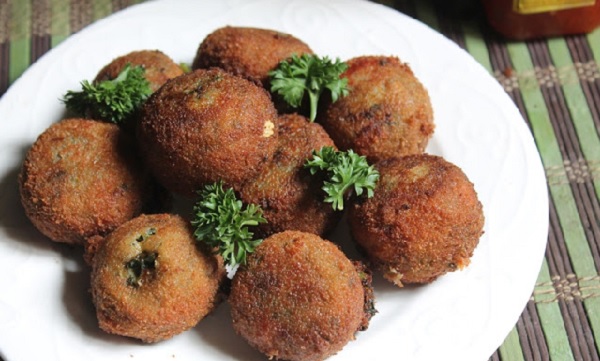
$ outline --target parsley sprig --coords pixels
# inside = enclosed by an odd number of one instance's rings
[[[68,91],[63,98],[62,101],[68,109],[81,116],[99,118],[98,120],[110,121],[117,124],[121,124],[135,112],[148,97],[152,91],[149,83],[144,76],[144,68],[140,66],[132,67],[128,64],[119,74],[115,79],[103,81],[96,84],[85,80],[81,82],[82,91]]]
[[[314,121],[317,113],[318,101],[322,93],[325,89],[329,89],[333,103],[341,97],[347,96],[349,92],[348,85],[348,79],[339,77],[348,67],[346,63],[342,62],[337,58],[334,62],[326,56],[322,58],[316,55],[304,54],[301,56],[293,55],[290,60],[285,60],[280,62],[277,68],[269,73],[271,80],[271,91],[282,96],[287,103],[294,108],[300,108],[305,92],[308,93],[310,109],[310,120]]]
[[[373,196],[375,187],[379,177],[379,172],[371,165],[369,165],[365,157],[357,154],[352,150],[344,151],[337,151],[332,147],[324,147],[317,151],[313,151],[313,158],[306,161],[305,166],[313,175],[320,171],[326,172],[327,180],[324,181],[322,189],[326,192],[325,202],[332,203],[333,210],[343,210],[344,204],[344,197],[353,191],[356,196],[361,196],[365,190],[368,198]]]
[[[253,239],[253,233],[247,228],[266,222],[262,215],[262,211],[259,206],[253,204],[243,205],[242,201],[238,200],[231,187],[224,191],[222,182],[216,182],[199,191],[199,199],[193,208],[195,217],[191,224],[195,227],[194,234],[197,240],[204,242],[213,248],[217,248],[226,263],[232,266],[245,263],[247,253],[253,252],[256,246],[261,243],[262,239]]]

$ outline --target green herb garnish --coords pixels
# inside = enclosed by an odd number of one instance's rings
[[[271,78],[271,91],[282,96],[285,101],[292,107],[297,108],[301,106],[305,91],[308,93],[310,106],[310,120],[314,121],[316,117],[318,101],[322,93],[325,89],[329,89],[331,93],[331,97],[333,102],[337,101],[340,97],[346,96],[349,92],[347,79],[339,76],[348,68],[347,64],[337,59],[334,63],[327,57],[320,58],[316,55],[304,54],[300,57],[294,54],[290,60],[281,61],[276,69],[268,73]]]
[[[184,73],[190,73],[192,70],[191,65],[187,63],[182,62],[178,64],[180,68]]]
[[[85,80],[81,82],[82,91],[68,91],[62,100],[68,109],[81,116],[90,117],[96,117],[100,120],[109,121],[117,124],[121,124],[135,112],[148,97],[152,92],[150,85],[144,75],[145,71],[143,67],[139,66],[132,67],[128,64],[119,74],[115,79],[103,81],[95,84]]]
[[[210,185],[206,185],[204,190],[198,191],[199,198],[193,209],[195,216],[191,223],[196,227],[194,233],[197,240],[204,242],[212,248],[217,248],[226,263],[232,266],[245,263],[247,254],[253,252],[256,246],[261,243],[262,239],[253,239],[253,233],[247,228],[266,222],[262,215],[262,211],[259,206],[252,204],[244,206],[242,201],[238,200],[234,192],[231,188],[224,190],[221,181]]]
[[[348,195],[347,193],[353,191],[356,196],[361,196],[365,190],[368,198],[373,196],[375,186],[379,178],[379,173],[373,166],[368,164],[366,157],[356,154],[353,150],[343,151],[337,151],[332,147],[324,147],[317,151],[313,151],[313,157],[305,162],[305,167],[309,169],[312,175],[323,170],[326,174],[326,179],[322,188],[326,193],[325,202],[332,203],[333,210],[343,210],[344,197]]]

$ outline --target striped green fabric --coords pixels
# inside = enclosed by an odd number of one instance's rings
[[[600,181],[600,29],[589,34],[528,41],[508,41],[492,32],[482,16],[480,1],[468,0],[445,2],[429,0],[378,0],[381,4],[405,13],[425,23],[454,41],[468,52],[498,81],[520,110],[533,135],[546,171],[550,198],[550,225],[547,251],[535,288],[519,320],[490,360],[600,360]],[[0,96],[5,93],[12,83],[38,58],[74,33],[95,21],[141,1],[135,0],[0,0]]]
[[[9,70],[9,82],[16,80],[26,69],[30,63],[31,12],[31,3],[24,1],[14,1],[9,4],[9,12],[11,21],[9,21],[10,46],[9,59],[10,63]],[[23,19],[16,21],[13,19]]]
[[[50,33],[52,41],[50,46],[54,47],[70,35],[70,26],[69,22],[70,14],[70,0],[51,0],[51,24]]]

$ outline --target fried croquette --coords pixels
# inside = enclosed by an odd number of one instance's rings
[[[350,94],[332,103],[327,101],[323,109],[319,111],[318,120],[341,150],[352,149],[359,154],[366,156],[371,163],[391,157],[423,153],[434,130],[433,111],[427,90],[414,75],[409,65],[403,63],[396,57],[374,56],[364,56],[351,59],[347,62],[348,68],[340,77],[348,79]]]
[[[150,212],[159,198],[163,199],[157,186],[137,155],[134,139],[119,129],[118,125],[77,118],[72,118],[53,124],[40,135],[29,150],[23,163],[19,177],[20,196],[26,214],[38,230],[53,241],[74,244],[82,244],[90,237],[106,235],[118,226],[143,212]]]
[[[134,51],[116,58],[102,68],[94,79],[94,83],[98,83],[102,81],[113,80],[123,71],[128,64],[132,66],[141,66],[145,69],[144,76],[149,83],[152,91],[156,91],[160,87],[169,79],[176,77],[184,73],[181,67],[172,60],[171,58],[161,51],[157,50],[141,50],[139,51]]]
[[[370,278],[364,276],[364,269],[355,266],[336,245],[313,234],[295,231],[285,231],[266,238],[247,259],[247,263],[240,266],[232,281],[231,292],[229,299],[234,330],[251,345],[270,358],[307,361],[322,360],[338,352],[350,341],[354,339],[357,331],[365,329],[373,313],[372,300],[364,296],[372,296],[367,283]]]
[[[147,343],[156,342],[170,338],[194,326],[213,310],[219,299],[218,290],[225,273],[222,261],[194,240],[192,226],[180,216],[167,214],[142,215],[122,225],[113,232],[100,244],[92,260],[91,291],[100,328],[109,333],[135,338]]]
[[[333,229],[340,219],[340,213],[334,211],[331,205],[323,202],[324,193],[321,189],[322,181],[305,169],[304,164],[312,155],[313,150],[318,150],[325,146],[334,146],[333,142],[324,130],[319,124],[309,122],[307,118],[297,114],[287,114],[279,116],[279,144],[272,161],[266,164],[255,178],[243,185],[239,193],[241,198],[245,203],[260,205],[267,223],[258,226],[257,235],[264,237],[286,230],[295,230],[313,233],[323,236]]]
[[[218,68],[200,69],[170,80],[147,100],[141,110],[140,122],[137,128],[138,143],[144,157],[159,181],[172,192],[191,197],[205,185],[220,181],[236,190],[245,181],[255,176],[266,162],[270,161],[277,146],[277,113],[266,90],[242,78],[230,74]]]
[[[375,192],[374,197],[354,204],[349,208],[348,219],[352,235],[357,244],[373,263],[374,267],[382,271],[386,279],[401,287],[405,284],[422,284],[431,282],[442,275],[467,266],[483,232],[484,218],[482,207],[473,185],[461,169],[441,157],[427,154],[421,154],[388,159],[374,164],[380,173],[380,179]]]
[[[206,36],[199,46],[198,50],[192,65],[192,69],[219,67],[231,73],[249,79],[269,89],[269,72],[277,67],[280,61],[288,59],[294,54],[299,56],[306,53],[311,54],[313,53],[309,46],[299,39],[292,35],[267,29],[228,26],[218,29]]]

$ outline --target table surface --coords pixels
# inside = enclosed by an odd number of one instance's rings
[[[424,22],[464,48],[496,78],[518,107],[533,134],[546,171],[550,201],[548,246],[535,288],[517,323],[490,360],[599,360],[600,330],[600,204],[600,150],[600,29],[590,34],[526,41],[508,41],[494,34],[488,27],[478,2],[469,0],[456,1],[378,0],[383,4]],[[37,59],[70,35],[97,20],[138,2],[134,0],[0,0],[0,97],[4,94],[13,82]]]

